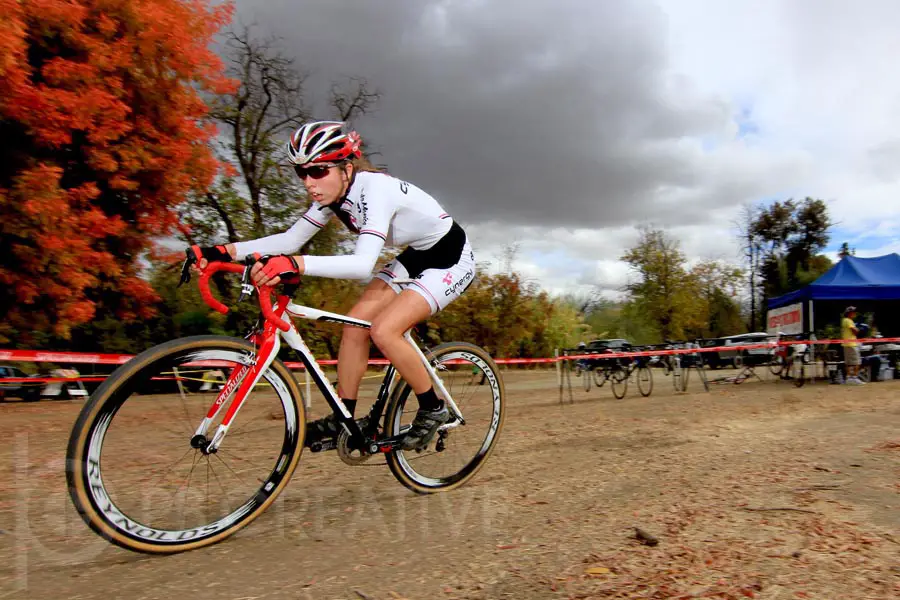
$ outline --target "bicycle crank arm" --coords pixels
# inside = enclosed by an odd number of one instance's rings
[[[388,453],[398,448],[410,427],[410,425],[403,425],[399,434],[380,440],[368,442],[368,451],[373,454],[377,452]],[[459,420],[455,420],[440,426],[436,434],[438,437],[442,433],[460,426],[465,423]]]

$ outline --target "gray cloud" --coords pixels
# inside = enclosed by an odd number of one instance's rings
[[[741,181],[723,190],[729,197],[701,192],[709,183],[697,152],[685,151],[682,139],[720,136],[731,121],[727,104],[693,90],[687,80],[672,78],[666,70],[666,16],[650,2],[518,1],[385,0],[376,2],[330,1],[308,2],[238,0],[238,13],[244,21],[256,21],[261,31],[282,35],[286,50],[311,72],[311,90],[327,91],[329,82],[341,76],[362,75],[385,93],[376,113],[361,119],[357,126],[395,172],[436,195],[461,224],[491,221],[507,226],[527,225],[598,228],[634,223],[653,218],[676,224],[702,217],[704,209],[743,202],[748,194]],[[678,206],[682,196],[694,198],[691,211]]]

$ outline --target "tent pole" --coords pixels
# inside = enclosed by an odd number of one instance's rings
[[[810,334],[814,333],[814,318],[813,301],[811,298],[808,302],[809,311],[809,330]]]

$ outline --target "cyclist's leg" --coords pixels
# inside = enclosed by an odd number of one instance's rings
[[[419,294],[411,290],[405,290],[398,296],[375,318],[371,332],[372,340],[395,367],[399,373],[410,385],[416,394],[424,393],[432,387],[432,381],[418,355],[405,339],[403,335],[408,329],[429,317],[432,313],[432,309],[428,302]]]
[[[396,368],[398,372],[413,390],[419,402],[419,409],[402,445],[405,450],[423,446],[433,437],[439,426],[449,420],[450,415],[442,399],[437,397],[429,373],[421,362],[418,354],[403,337],[405,331],[442,309],[464,292],[474,279],[475,273],[474,255],[467,243],[458,263],[447,269],[427,269],[374,320],[371,335],[373,341]]]
[[[370,330],[346,325],[342,331],[337,367],[338,375],[338,393],[343,398],[357,398],[360,384],[368,363],[370,344]],[[372,322],[379,314],[397,298],[397,292],[381,279],[374,278],[365,289],[360,299],[346,314],[351,317]]]
[[[420,405],[413,421],[401,444],[403,450],[411,450],[426,445],[436,433],[438,428],[450,419],[450,413],[442,399],[437,396],[430,375],[422,363],[418,354],[409,344],[403,336],[404,332],[433,313],[431,304],[418,293],[411,290],[405,290],[374,321],[372,331],[372,340],[396,368],[401,377],[410,385]]]
[[[345,326],[342,332],[338,358],[338,393],[353,414],[358,396],[359,386],[367,367],[370,345],[369,329],[349,326]],[[396,290],[380,279],[373,279],[367,286],[359,300],[347,314],[352,317],[368,321],[372,321],[387,305],[397,297]],[[338,424],[333,414],[307,424],[306,444],[311,445],[338,436]]]

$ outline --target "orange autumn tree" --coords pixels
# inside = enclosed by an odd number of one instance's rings
[[[0,0],[0,221],[0,343],[29,345],[70,336],[72,327],[111,314],[124,321],[147,318],[153,312],[156,294],[140,275],[158,240],[176,226],[176,207],[190,191],[207,188],[218,166],[206,143],[215,133],[204,119],[208,111],[202,92],[223,93],[231,85],[216,54],[209,48],[214,34],[230,20],[231,7],[211,0]]]

